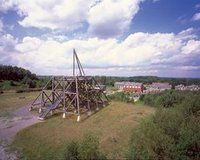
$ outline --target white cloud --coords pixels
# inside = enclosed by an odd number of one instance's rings
[[[0,20],[0,34],[3,30],[3,23],[1,19]]]
[[[194,15],[192,19],[195,21],[196,21],[200,20],[200,12],[195,14]]]
[[[15,58],[11,57],[14,56],[16,54],[15,47],[18,41],[13,36],[9,34],[4,34],[0,36],[0,64],[13,64],[18,63]]]
[[[1,0],[0,3],[0,11],[5,12],[10,9],[15,7],[16,3],[16,0]]]
[[[189,40],[186,45],[182,48],[182,52],[185,54],[194,54],[195,53],[200,55],[200,41],[190,40]]]
[[[18,65],[29,69],[39,74],[70,74],[72,63],[72,49],[76,48],[80,59],[88,74],[126,75],[142,75],[146,74],[159,75],[166,73],[167,74],[181,74],[183,67],[185,73],[187,66],[198,68],[200,65],[199,61],[200,41],[192,39],[193,35],[186,39],[185,37],[187,30],[179,33],[180,34],[166,33],[156,33],[152,34],[139,32],[128,36],[125,40],[120,42],[113,38],[104,40],[96,38],[91,38],[83,40],[74,39],[61,42],[52,39],[42,40],[35,37],[25,37],[22,42],[18,43],[15,48],[19,51],[15,54],[13,56]],[[199,70],[195,71],[199,73]],[[171,73],[168,71],[171,70]]]
[[[93,0],[41,0],[33,0],[29,1],[25,0],[3,0],[0,4],[0,8],[2,11],[6,11],[10,9],[12,9],[17,10],[18,14],[26,17],[18,23],[25,27],[30,27],[45,28],[56,29],[73,30],[78,28],[83,25],[83,22],[86,21],[87,14],[89,9],[90,9],[90,6],[94,3]]]
[[[31,52],[38,49],[39,48],[41,43],[42,43],[40,39],[32,37],[27,37],[23,38],[23,39],[22,43],[18,44],[16,47],[17,50],[21,52],[26,53]]]
[[[132,19],[139,10],[139,5],[142,0],[124,0],[126,1],[118,0],[102,0],[102,1],[98,3],[93,7],[89,10],[88,20],[89,24],[89,32],[95,35],[97,35],[104,38],[105,37],[111,37],[122,34],[124,31],[128,30],[129,27]]]
[[[11,9],[11,8],[17,11],[18,14],[24,18],[18,23],[25,27],[47,28],[55,30],[56,29],[68,31],[79,29],[82,27],[88,27],[88,32],[99,37],[103,37],[103,38],[119,36],[120,35],[129,29],[131,21],[139,10],[139,5],[143,0],[90,0],[42,0],[33,0],[29,1],[25,0],[4,0],[0,4],[0,8],[5,11]],[[86,25],[89,24],[89,27]]]
[[[196,35],[196,30],[193,28],[189,28],[187,29],[182,31],[178,33],[178,36],[182,39],[186,40],[191,39],[195,39],[199,37]]]
[[[91,2],[91,0],[87,0],[83,1],[79,0],[70,0],[66,1],[62,0],[44,0],[46,1],[34,0],[30,1],[24,0],[20,0],[18,3],[18,8],[20,13],[27,16],[20,22],[19,22],[22,26],[27,27],[33,26],[34,27],[41,28],[60,29],[69,30],[73,30],[78,28],[83,25],[82,24],[83,22],[86,18],[87,10],[89,9]]]
[[[23,20],[19,22],[22,26],[27,27],[34,26],[32,27],[43,28],[58,29],[73,30],[78,28],[83,25],[82,24],[85,19],[86,19],[87,13],[91,4],[91,0],[84,0],[86,1],[78,0],[43,0],[44,1],[37,0],[33,0],[29,1],[25,0],[19,0],[18,3],[18,12],[21,14],[26,16]]]

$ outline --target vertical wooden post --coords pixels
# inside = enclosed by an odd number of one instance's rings
[[[79,97],[78,86],[77,77],[75,77],[76,93],[76,98],[77,104],[76,102],[77,106],[78,114],[77,120],[79,123],[80,119],[80,110],[79,101]]]
[[[63,90],[63,94],[62,92],[63,96],[63,106],[64,104],[63,109],[63,118],[66,118],[66,104],[65,97],[66,99],[65,90],[65,79],[63,76],[62,88]]]
[[[87,95],[87,103],[88,115],[91,115],[91,112],[89,100],[89,96],[88,93],[89,95],[88,88],[88,84],[87,83],[89,82],[85,81],[86,95],[87,93],[86,97]]]
[[[75,76],[75,49],[73,49],[73,76]]]
[[[42,111],[42,106],[43,108],[45,104],[44,103],[44,90],[42,90],[41,101],[41,105],[38,112],[41,113]]]
[[[55,100],[55,95],[54,82],[54,76],[52,79],[52,101],[54,104]]]

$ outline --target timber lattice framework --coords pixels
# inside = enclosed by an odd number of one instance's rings
[[[53,77],[49,80],[42,90],[38,96],[32,103],[30,109],[31,110],[35,108],[39,108],[39,120],[43,120],[52,115],[55,110],[61,110],[64,119],[68,114],[73,114],[77,115],[77,121],[80,121],[80,117],[81,113],[87,112],[89,116],[93,110],[97,110],[101,107],[103,107],[108,104],[108,100],[104,91],[104,90],[92,76],[86,76],[82,66],[74,48],[73,53],[73,76]]]

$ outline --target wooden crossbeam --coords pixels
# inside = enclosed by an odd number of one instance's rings
[[[51,77],[51,78],[43,88],[42,92],[39,94],[33,102],[32,107],[40,97],[41,97],[41,107],[47,107],[47,102],[55,109],[64,108],[61,110],[65,113],[69,113],[67,112],[70,111],[75,110],[78,116],[77,122],[80,118],[80,112],[83,110],[87,109],[87,111],[91,111],[90,110],[98,107],[104,104],[104,101],[102,97],[104,96],[106,101],[109,101],[107,97],[96,80],[92,77],[90,76],[86,76],[77,54],[75,50],[73,50],[73,76],[53,77]],[[50,83],[51,83],[51,90],[47,92],[47,88]],[[79,75],[76,75],[76,68],[78,69]],[[60,97],[61,101],[59,102],[58,100]],[[50,94],[47,93],[50,92]]]

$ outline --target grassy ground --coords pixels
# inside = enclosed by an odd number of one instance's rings
[[[16,148],[22,153],[24,159],[62,159],[64,154],[63,153],[66,146],[67,142],[73,139],[77,139],[81,138],[86,134],[96,134],[100,139],[100,147],[103,152],[107,154],[108,158],[118,159],[123,157],[126,150],[132,129],[137,125],[142,118],[154,113],[154,108],[142,105],[137,104],[137,105],[128,104],[120,102],[111,102],[111,104],[90,117],[79,123],[75,122],[75,117],[69,117],[66,119],[62,119],[61,116],[55,116],[45,121],[46,122],[39,123],[23,130],[18,133],[12,145],[16,150]]]
[[[15,110],[23,106],[27,105],[36,98],[36,97],[39,93],[39,92],[17,93],[14,91],[8,91],[2,94],[0,94],[0,117],[12,116],[11,115],[11,113]]]

